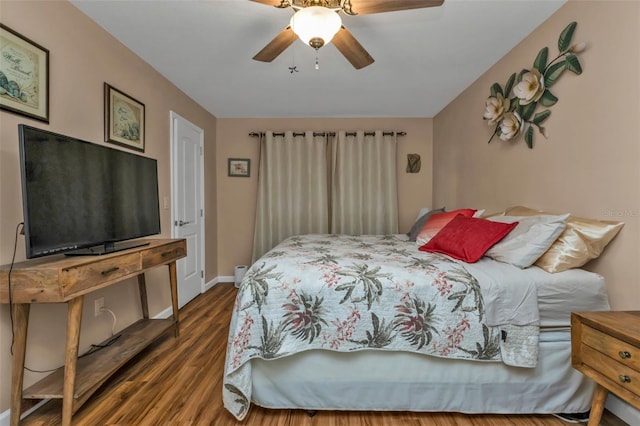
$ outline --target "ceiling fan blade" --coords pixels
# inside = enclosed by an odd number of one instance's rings
[[[251,1],[259,3],[276,7],[284,7],[288,7],[288,3],[287,1],[287,6],[282,5],[286,2],[282,0],[249,0]]]
[[[392,1],[382,0],[351,0],[351,10],[356,14],[361,15],[395,11],[422,8],[435,7],[443,4],[444,0],[396,0]]]
[[[361,69],[371,64],[375,61],[364,48],[346,28],[342,26],[338,33],[333,37],[332,42],[336,47],[356,69]]]
[[[298,38],[289,25],[288,27],[283,30],[270,42],[259,52],[252,59],[255,60],[265,62],[271,62],[294,42]]]

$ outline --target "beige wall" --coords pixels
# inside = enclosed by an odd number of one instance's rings
[[[432,197],[431,175],[432,135],[432,120],[425,118],[371,118],[313,119],[217,119],[217,138],[218,218],[218,275],[225,276],[233,275],[233,266],[240,264],[249,264],[251,259],[257,188],[258,139],[247,135],[251,132],[292,130],[297,131],[311,130],[320,131],[342,130],[375,129],[404,131],[408,134],[399,138],[398,151],[399,224],[401,232],[408,232],[420,208],[430,205]],[[251,162],[251,178],[231,178],[227,176],[227,158],[249,158]],[[421,154],[422,166],[420,173],[410,174],[405,172],[408,152]]]
[[[449,207],[479,207],[497,211],[518,204],[558,212],[568,212],[592,218],[625,221],[625,226],[601,257],[586,267],[605,276],[612,306],[616,309],[640,309],[640,119],[640,1],[570,1],[466,90],[434,118],[434,204]],[[549,46],[550,58],[556,55],[559,32],[571,21],[578,21],[574,42],[587,41],[588,47],[580,56],[584,72],[579,77],[567,71],[552,88],[559,100],[545,124],[549,137],[547,141],[536,132],[534,150],[529,150],[522,139],[514,143],[497,140],[486,145],[492,131],[482,119],[485,100],[494,81],[504,84],[511,73],[530,67],[541,47]]]
[[[170,197],[169,110],[174,111],[205,130],[205,163],[215,165],[216,119],[69,3],[65,1],[1,1],[2,23],[50,50],[50,125],[0,110],[0,265],[11,261],[15,228],[22,218],[18,149],[17,124],[23,123],[97,143],[103,143],[103,82],[108,83],[143,102],[146,107],[146,155],[159,160],[159,197]],[[63,364],[63,349],[66,309],[65,305],[35,305],[31,312],[28,349],[25,363],[33,369],[49,369]],[[92,312],[93,301],[98,295],[104,297],[106,306],[116,313],[118,320],[116,328],[120,329],[141,317],[135,281],[129,281],[87,297],[85,301],[85,312]],[[7,305],[0,305],[0,412],[9,408],[10,370],[10,319]],[[85,314],[82,325],[81,350],[110,336],[111,320],[107,314],[97,318]],[[148,275],[151,315],[156,314],[170,305],[166,267],[161,272]],[[205,180],[207,220],[211,225],[206,227],[207,241],[216,242],[215,166],[207,166]],[[213,278],[217,269],[214,244],[207,249],[207,277]],[[162,236],[170,236],[170,210],[161,209]],[[16,261],[25,259],[24,239],[19,237]],[[29,385],[43,375],[27,373],[24,384]]]

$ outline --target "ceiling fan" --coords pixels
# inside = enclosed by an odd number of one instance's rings
[[[255,2],[280,8],[293,8],[295,12],[288,26],[283,30],[259,52],[253,57],[254,61],[271,62],[287,48],[298,38],[317,50],[332,40],[336,47],[356,69],[361,69],[371,64],[375,61],[349,31],[342,25],[339,12],[351,15],[359,15],[440,6],[445,0],[249,0]]]

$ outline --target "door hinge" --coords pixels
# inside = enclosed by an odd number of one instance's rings
[[[204,147],[200,146],[200,155],[203,155],[203,148]]]
[[[204,278],[204,273],[202,269],[201,272],[201,278]]]
[[[203,217],[203,209],[200,209],[200,216]]]

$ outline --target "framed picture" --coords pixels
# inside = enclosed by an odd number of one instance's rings
[[[145,146],[145,108],[144,104],[109,85],[110,84],[104,83],[105,107],[105,141],[124,146],[133,149],[144,152]]]
[[[49,124],[49,51],[43,47],[5,26],[0,23],[0,109],[5,110],[41,121]]]
[[[233,177],[250,177],[250,159],[228,158],[228,176]]]

